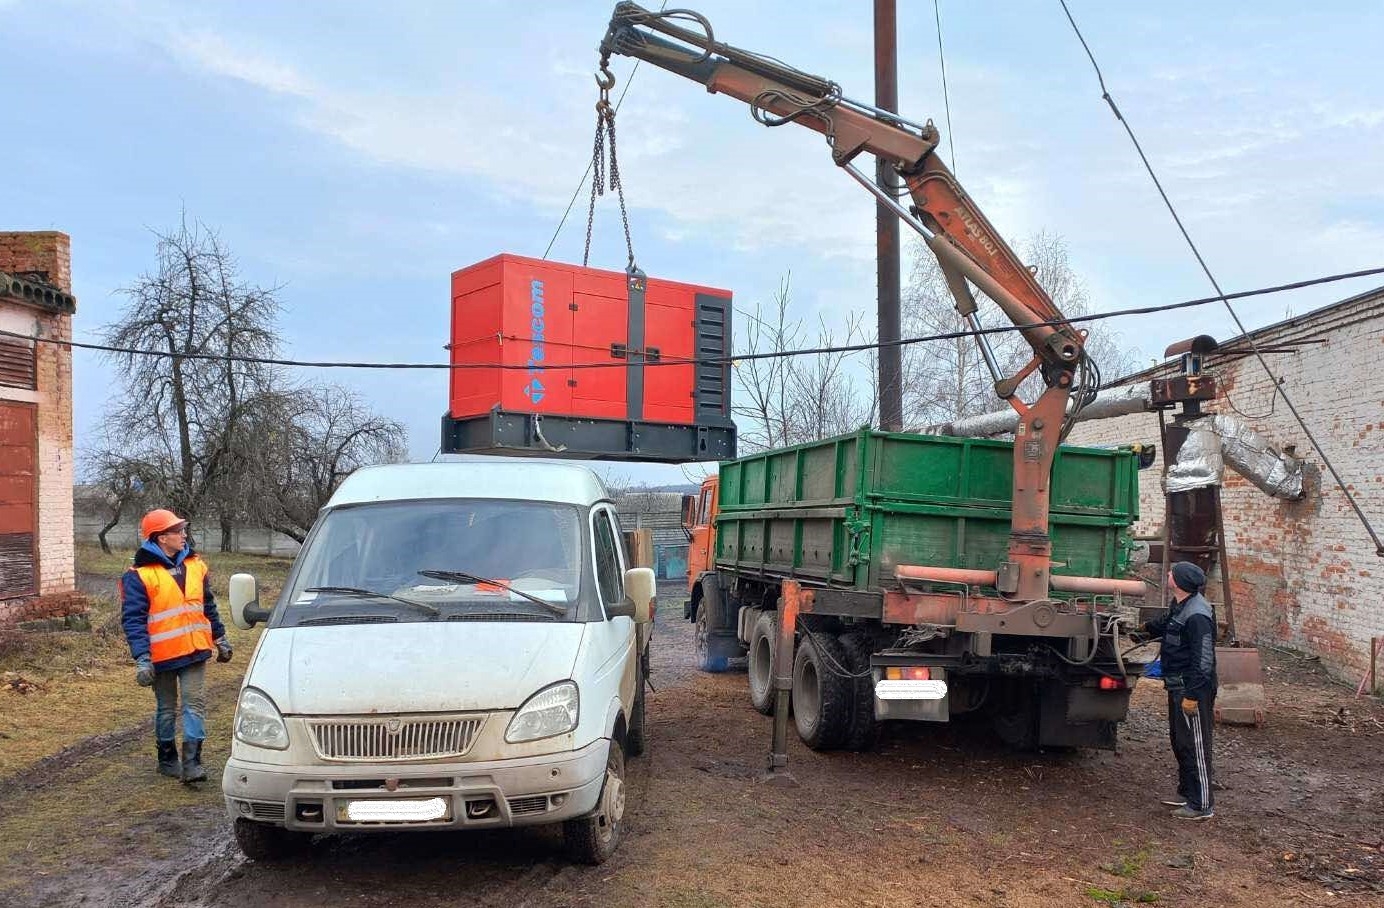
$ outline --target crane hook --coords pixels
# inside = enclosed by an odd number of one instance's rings
[[[595,79],[603,94],[608,93],[610,89],[614,87],[616,81],[614,75],[603,64],[600,71],[595,74]]]

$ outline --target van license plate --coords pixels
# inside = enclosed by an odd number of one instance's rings
[[[381,822],[405,823],[410,822],[427,822],[448,819],[450,814],[449,801],[440,797],[424,799],[377,799],[348,801],[339,812],[339,819],[358,823]]]

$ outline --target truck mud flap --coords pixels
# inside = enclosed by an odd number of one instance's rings
[[[1059,684],[1049,684],[1044,686],[1040,700],[1038,743],[1039,747],[1077,747],[1101,749],[1115,749],[1118,723],[1128,714],[1129,691],[1103,691],[1096,688],[1078,687]]]

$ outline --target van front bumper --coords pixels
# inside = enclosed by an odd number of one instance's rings
[[[265,822],[304,832],[361,832],[409,829],[468,829],[546,824],[586,815],[596,808],[604,778],[610,741],[602,738],[580,750],[544,756],[470,763],[274,766],[232,758],[227,761],[221,784],[229,818]],[[445,814],[439,819],[356,822],[348,817],[348,804],[361,801],[436,802],[440,798]]]

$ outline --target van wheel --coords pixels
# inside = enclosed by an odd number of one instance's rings
[[[647,686],[642,669],[639,673],[638,686],[631,710],[631,715],[626,734],[626,749],[629,756],[636,757],[641,755],[646,751],[647,745],[646,718],[646,692]]]
[[[246,857],[253,861],[268,862],[287,859],[301,852],[310,842],[311,834],[286,829],[280,826],[238,818],[233,823],[234,837],[239,848]]]
[[[729,662],[728,657],[711,655],[710,647],[707,606],[704,599],[698,606],[696,614],[695,631],[695,641],[697,665],[700,670],[709,673],[720,673],[727,670]]]
[[[792,691],[795,724],[800,738],[813,750],[823,751],[840,747],[851,727],[853,687],[850,680],[841,675],[848,662],[845,651],[835,636],[820,632],[802,637],[794,661]]]
[[[595,865],[603,863],[614,854],[623,836],[626,799],[624,753],[619,741],[611,739],[604,781],[596,809],[591,815],[567,821],[563,824],[564,839],[570,856],[574,861]]]
[[[873,749],[878,740],[880,727],[874,716],[874,687],[872,674],[868,674],[870,666],[870,658],[874,651],[874,645],[866,635],[858,633],[846,633],[839,638],[847,659],[844,665],[855,677],[849,681],[853,692],[851,704],[851,717],[843,745],[847,750],[860,751]]]
[[[776,695],[773,685],[773,680],[778,633],[778,612],[765,611],[758,616],[750,634],[747,668],[748,682],[751,704],[761,714],[772,715],[775,707]]]

